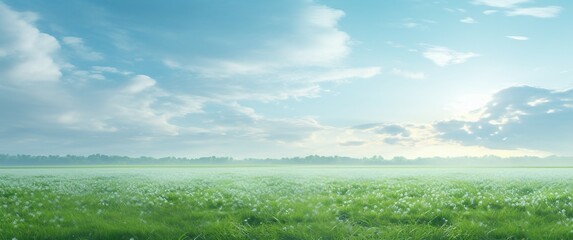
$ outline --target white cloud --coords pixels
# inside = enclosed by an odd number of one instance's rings
[[[507,16],[528,16],[542,18],[552,18],[558,16],[562,9],[563,8],[558,6],[536,7],[520,7],[519,4],[530,2],[530,0],[474,0],[473,3],[475,4],[484,5],[492,7],[502,8],[509,9],[505,11]],[[487,10],[482,12],[485,14],[488,15],[498,12],[498,10]]]
[[[337,62],[348,55],[350,52],[349,44],[350,36],[346,33],[338,29],[337,25],[339,20],[346,14],[343,11],[320,5],[309,5],[303,12],[301,20],[299,19],[297,34],[301,41],[297,42],[284,43],[280,53],[284,57],[292,64],[297,65],[317,65],[321,66],[330,65]]]
[[[404,27],[409,28],[414,28],[418,26],[419,26],[419,24],[414,22],[407,22],[403,24]]]
[[[234,56],[228,57],[197,56],[193,54],[183,56],[165,57],[163,63],[168,67],[196,73],[209,78],[228,78],[240,76],[247,76],[269,74],[291,68],[324,67],[338,67],[338,63],[350,53],[351,38],[347,33],[338,29],[338,21],[346,14],[342,11],[325,6],[312,3],[305,3],[302,8],[297,10],[296,18],[289,17],[290,22],[283,24],[289,28],[283,29],[287,34],[267,34],[263,31],[260,35],[249,35],[239,37],[247,40],[243,45],[254,46],[250,49],[236,48],[227,50],[229,54],[233,53]],[[267,31],[276,31],[274,28]]]
[[[479,54],[472,52],[460,52],[444,47],[437,46],[433,46],[428,48],[422,53],[424,57],[432,61],[437,65],[441,67],[456,64],[460,64],[466,62],[468,59],[480,56]]]
[[[444,109],[451,113],[454,118],[459,119],[472,120],[481,117],[481,112],[475,110],[482,108],[491,100],[491,96],[487,94],[486,95],[482,94],[470,93],[472,92],[465,92],[461,93],[454,99],[450,100],[450,102],[445,105]]]
[[[561,12],[562,8],[558,6],[549,6],[547,7],[541,7],[521,8],[517,8],[507,12],[508,17],[509,16],[529,16],[541,18],[551,18],[555,17]]]
[[[95,61],[103,59],[103,54],[97,52],[86,46],[85,46],[84,42],[82,38],[68,36],[63,38],[63,43],[65,44],[74,50],[75,54],[85,60],[91,61]]]
[[[310,26],[321,28],[334,28],[337,26],[339,19],[345,15],[343,11],[331,8],[326,6],[320,5],[312,5],[305,9],[303,21],[309,23]]]
[[[27,12],[17,12],[0,2],[0,35],[2,40],[0,43],[0,81],[15,82],[19,83],[44,81],[53,82],[59,80],[61,76],[60,67],[55,58],[60,47],[58,41],[52,36],[42,32],[34,25],[37,18],[35,14]]]
[[[395,68],[393,68],[391,73],[397,76],[399,76],[405,78],[413,79],[418,80],[424,79],[426,77],[424,73],[422,72],[412,72],[399,69]]]
[[[498,10],[486,10],[482,12],[482,13],[486,15],[490,15],[494,14],[498,12]]]
[[[105,66],[94,66],[93,65],[92,70],[99,72],[103,72],[116,73],[120,73],[120,72],[117,68],[113,67]]]
[[[508,38],[515,40],[521,41],[525,41],[529,39],[528,37],[524,36],[505,36]]]
[[[460,8],[452,9],[454,8],[445,8],[443,9],[449,12],[456,13],[466,13],[467,11],[467,10]]]
[[[374,145],[384,145],[389,146],[394,145],[402,145],[417,146],[421,143],[427,141],[432,136],[430,129],[427,125],[409,124],[399,124],[377,123],[368,123],[370,124],[365,124],[354,126],[346,130],[345,134],[340,136],[339,142],[354,141],[360,139]]]
[[[395,42],[391,41],[386,41],[385,43],[390,46],[394,48],[406,48],[406,46],[400,43]]]
[[[407,18],[402,20],[401,26],[405,28],[409,28],[411,29],[416,28],[427,29],[431,26],[429,25],[433,25],[437,23],[435,20],[427,19],[417,19]]]
[[[359,78],[365,79],[366,78],[370,78],[380,74],[382,68],[378,67],[367,67],[363,68],[352,68],[336,69],[322,73],[315,77],[312,77],[312,80],[316,82],[327,81],[332,81],[348,79]]]
[[[81,70],[71,69],[71,71],[68,71],[67,78],[71,79],[67,81],[72,82],[78,84],[85,84],[87,81],[92,80],[105,80],[106,78],[101,74],[100,73]]]
[[[530,0],[474,0],[473,3],[476,4],[489,6],[493,7],[504,8],[512,8],[520,4],[530,2]]]
[[[467,17],[462,19],[461,18],[460,22],[470,24],[474,24],[478,22],[474,19],[470,17]]]
[[[190,72],[199,74],[205,78],[215,78],[219,79],[224,78],[229,78],[247,75],[258,75],[270,72],[272,69],[277,67],[277,63],[271,62],[266,62],[255,60],[216,60],[214,59],[197,61],[195,64],[184,64],[171,59],[166,59],[162,62],[168,67],[174,69],[179,69]]]
[[[118,69],[114,67],[106,66],[92,66],[90,70],[94,73],[100,74],[105,73],[111,73],[115,74],[128,75],[132,74],[131,72],[127,71],[121,71]]]
[[[131,79],[128,85],[124,88],[125,92],[130,93],[138,93],[143,91],[151,87],[155,86],[156,82],[156,81],[148,76],[144,75],[137,75]]]
[[[551,102],[547,99],[545,98],[538,98],[536,99],[535,99],[531,101],[527,102],[527,106],[528,105],[532,107],[535,107],[543,104]]]
[[[350,36],[338,27],[339,20],[346,15],[343,11],[308,1],[287,1],[293,8],[280,12],[288,17],[271,15],[271,18],[284,20],[278,25],[266,24],[257,31],[247,34],[237,30],[238,36],[217,36],[216,39],[239,39],[231,45],[214,43],[213,49],[222,49],[223,54],[213,54],[199,55],[194,52],[178,55],[171,52],[163,58],[163,62],[167,67],[187,73],[203,87],[214,90],[218,94],[230,100],[243,100],[248,98],[266,101],[289,98],[310,97],[317,96],[320,92],[320,82],[331,81],[339,81],[374,77],[380,73],[380,67],[374,66],[361,66],[353,67],[345,66],[343,61],[351,52],[352,42]],[[259,22],[251,23],[247,21],[245,25],[257,25]],[[231,12],[241,17],[242,12]],[[208,38],[212,32],[208,32],[204,38]]]

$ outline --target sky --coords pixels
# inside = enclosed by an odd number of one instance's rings
[[[238,158],[292,157],[309,155],[432,157],[497,155],[502,156],[573,156],[573,34],[571,30],[573,2],[552,0],[390,0],[386,1],[306,0],[202,0],[146,1],[80,0],[76,1],[0,0],[0,154],[67,155],[105,154],[135,156],[228,156]]]

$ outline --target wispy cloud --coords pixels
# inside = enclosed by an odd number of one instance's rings
[[[470,24],[474,24],[478,22],[474,19],[470,17],[467,17],[462,19],[461,18],[460,22]]]
[[[404,23],[403,26],[407,28],[414,28],[420,25],[418,23],[410,22],[406,22],[408,23]]]
[[[406,48],[406,46],[400,43],[399,43],[392,41],[386,41],[385,43],[391,47],[396,48]]]
[[[138,93],[144,91],[144,90],[154,86],[156,83],[156,81],[148,76],[144,75],[137,75],[131,79],[129,84],[124,88],[125,92],[132,94]]]
[[[127,75],[131,74],[131,72],[125,71],[121,71],[118,69],[114,67],[106,66],[92,66],[91,69],[93,72],[98,73],[109,73],[118,74]]]
[[[423,28],[425,29],[429,27],[429,26],[437,23],[436,21],[429,19],[419,19],[408,18],[404,19],[401,25],[405,28]]]
[[[506,36],[507,38],[520,41],[524,41],[529,40],[529,38],[525,36]]]
[[[329,81],[334,81],[347,79],[362,78],[362,79],[366,78],[370,78],[380,74],[382,68],[378,67],[368,67],[364,68],[354,68],[334,69],[320,74],[314,77],[310,77],[312,81],[316,82]]]
[[[530,0],[474,0],[473,2],[474,4],[490,6],[490,7],[503,8],[507,16],[528,16],[540,18],[552,18],[558,16],[562,9],[562,7],[558,6],[534,7],[521,7],[520,4],[531,2]],[[500,10],[487,10],[482,12],[487,15],[494,14]]]
[[[444,8],[444,10],[445,10],[452,13],[465,13],[468,12],[464,9],[460,8]]]
[[[516,6],[517,5],[524,3],[530,2],[530,0],[474,0],[473,3],[476,4],[489,6],[493,7],[504,8],[511,8]]]
[[[279,27],[285,28],[281,34],[266,34],[265,31],[276,32],[277,30],[265,25],[266,29],[239,37],[236,43],[229,46],[223,43],[224,56],[205,54],[206,56],[192,52],[181,54],[174,52],[166,53],[163,62],[168,68],[188,74],[201,77],[199,81],[203,86],[229,98],[234,97],[243,99],[250,98],[260,100],[283,99],[291,97],[296,98],[307,96],[314,97],[320,92],[320,82],[331,81],[340,81],[373,77],[379,74],[381,70],[378,66],[352,67],[344,66],[343,61],[351,51],[352,43],[350,36],[338,27],[339,20],[346,15],[343,11],[326,6],[308,2],[294,4],[296,8],[280,13],[287,15],[289,11],[296,12],[294,16],[288,15],[283,19],[290,19]],[[215,38],[234,39],[232,36],[218,36]],[[241,15],[246,13],[241,12],[233,14]],[[232,82],[228,79],[241,79]],[[232,94],[224,93],[231,90]],[[206,35],[213,34],[207,31]]]
[[[370,124],[364,124],[351,127],[347,133],[350,133],[350,138],[369,139],[369,143],[375,143],[377,142],[386,145],[408,145],[413,146],[425,141],[432,135],[429,130],[429,126],[412,124],[368,123]]]
[[[465,63],[468,59],[480,56],[479,54],[472,52],[461,52],[450,49],[445,47],[437,46],[433,46],[428,48],[422,53],[424,57],[430,60],[440,67],[448,66],[449,65]]]
[[[391,73],[397,76],[399,76],[405,78],[413,79],[418,80],[424,79],[427,76],[422,72],[413,72],[402,70],[397,68],[393,68]]]
[[[552,18],[558,16],[562,9],[561,7],[557,6],[549,6],[547,7],[541,7],[521,8],[517,8],[507,12],[508,17],[509,16],[528,16],[542,18]]]
[[[95,61],[103,59],[103,54],[95,51],[90,48],[86,46],[82,38],[68,36],[63,38],[63,43],[72,48],[75,54],[84,60]]]
[[[211,43],[215,49],[221,49],[222,54],[212,54],[200,52],[191,52],[179,53],[175,51],[170,51],[164,54],[163,62],[166,66],[210,78],[219,78],[244,77],[251,75],[272,74],[276,75],[277,71],[281,71],[287,69],[316,67],[321,68],[340,67],[339,63],[351,52],[351,39],[349,35],[338,27],[338,22],[345,15],[344,11],[313,3],[303,3],[296,1],[287,5],[292,8],[279,13],[285,15],[280,18],[290,20],[266,25],[257,31],[247,34],[240,32],[233,33],[205,31],[206,38],[227,39],[238,39],[232,45],[218,42]],[[258,26],[259,22],[249,22],[252,20],[245,20],[244,24]],[[198,41],[195,37],[188,37],[186,41],[193,42]],[[232,12],[239,17],[248,13],[242,12]],[[272,32],[278,34],[266,34],[266,32]],[[259,13],[264,16],[269,13]],[[240,36],[232,36],[236,33]]]
[[[399,136],[404,137],[410,137],[411,134],[409,130],[405,127],[400,125],[394,124],[387,124],[385,125],[379,125],[377,129],[376,127],[375,133],[380,134],[387,135],[395,137]]]

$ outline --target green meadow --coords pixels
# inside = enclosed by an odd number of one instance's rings
[[[0,168],[0,239],[258,239],[573,239],[573,168],[420,168],[293,166],[207,167],[121,168]]]

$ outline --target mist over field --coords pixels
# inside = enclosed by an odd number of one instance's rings
[[[463,168],[415,168],[306,166],[296,165],[268,166],[228,167],[219,166],[156,168],[34,168],[0,169],[0,208],[4,216],[0,220],[0,237],[4,239],[264,239],[398,239],[408,238],[441,239],[567,239],[573,237],[572,168]]]

